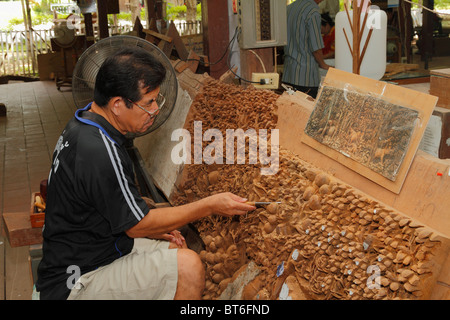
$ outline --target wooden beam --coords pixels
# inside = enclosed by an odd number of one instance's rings
[[[200,57],[193,51],[191,50],[187,59],[188,65],[188,66],[194,74],[196,72],[200,61]]]
[[[5,300],[5,282],[6,284],[5,275],[5,242],[3,236],[0,235],[0,300]],[[2,226],[4,222],[0,221],[0,226]]]
[[[133,27],[133,31],[137,34],[135,35],[141,38],[145,38],[145,35],[143,31],[143,27],[139,17],[136,17],[135,22]]]
[[[209,30],[208,25],[209,27],[208,12],[208,1],[206,0],[201,0],[201,5],[202,11],[201,9],[202,18],[201,16],[202,21],[203,33],[202,31],[203,43],[203,52],[207,57],[209,53],[209,44],[208,40],[209,34]]]
[[[107,14],[119,14],[120,12],[119,0],[108,0],[106,1],[107,5]]]
[[[166,55],[169,59],[174,46],[181,60],[185,61],[188,57],[188,52],[182,41],[176,28],[172,20],[170,24],[166,34],[166,39],[172,39],[169,41],[162,39],[158,46]]]
[[[413,31],[412,28],[413,22],[412,24],[411,9],[411,4],[403,0],[400,0],[400,4],[398,9],[399,23],[400,33],[402,38],[402,42],[405,46],[405,52],[404,52],[406,59],[407,63],[412,63],[412,54],[411,47],[412,35]]]
[[[172,20],[171,22],[168,29],[167,35],[173,38],[174,45],[177,52],[179,56],[182,60],[186,60],[187,59],[189,54],[176,28],[176,27]]]
[[[162,5],[162,1],[152,0],[146,0],[147,17],[148,21],[148,26],[151,19],[159,20],[163,18]]]
[[[148,24],[148,28],[144,30],[150,30],[159,34],[160,34],[157,28],[156,24],[156,20],[153,18],[151,18],[149,23]],[[159,38],[155,37],[148,33],[147,32],[144,39],[154,44],[157,44],[160,40]]]
[[[109,37],[108,21],[107,14],[107,2],[105,1],[97,0],[97,11],[98,19],[99,31],[100,39],[106,38]]]
[[[217,62],[222,56],[227,49],[230,40],[229,35],[228,8],[228,2],[221,0],[202,0],[202,9],[204,48],[204,52],[209,58],[210,62]],[[210,76],[217,79],[228,70],[227,62],[227,55],[219,62],[210,66]]]
[[[95,39],[94,34],[92,19],[92,14],[90,13],[87,13],[83,14],[84,18],[85,30],[86,41],[87,47],[95,43]]]
[[[421,60],[425,62],[425,69],[428,69],[428,61],[432,59],[433,53],[433,32],[434,16],[433,18],[434,13],[430,12],[427,10],[423,10],[423,20],[422,29],[420,35],[420,40],[421,44],[420,48]],[[425,0],[423,3],[424,7],[426,7],[432,10],[434,9],[434,0]]]
[[[173,39],[171,37],[164,35],[152,30],[146,29],[144,28],[142,31],[148,35],[150,35],[165,41],[170,42],[168,43],[172,42]]]
[[[193,51],[191,50],[189,54],[188,58],[186,62],[184,61],[178,60],[174,67],[175,69],[178,73],[182,73],[184,70],[188,68],[194,73],[196,72],[201,58]]]

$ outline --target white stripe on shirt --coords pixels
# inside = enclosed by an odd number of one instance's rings
[[[134,198],[129,188],[128,182],[123,171],[122,165],[115,146],[111,141],[116,158],[111,149],[110,143],[108,143],[108,139],[106,135],[100,130],[99,131],[105,144],[107,150],[117,178],[122,192],[125,199],[130,209],[135,216],[139,222],[144,216],[143,212],[136,203]]]

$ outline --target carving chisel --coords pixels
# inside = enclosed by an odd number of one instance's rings
[[[277,204],[281,204],[281,202],[247,202],[245,203],[256,207],[257,208],[262,208],[267,205],[274,203]]]

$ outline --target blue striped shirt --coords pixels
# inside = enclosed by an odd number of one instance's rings
[[[314,0],[298,0],[287,6],[287,44],[284,49],[285,58],[284,59],[284,68],[282,80],[284,82],[296,85],[308,87],[318,87],[320,83],[320,79],[319,66],[313,55],[313,52],[323,48],[324,46],[321,34],[321,17],[318,6]]]

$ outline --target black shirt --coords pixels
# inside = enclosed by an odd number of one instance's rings
[[[41,299],[67,299],[71,286],[75,281],[74,276],[78,276],[110,263],[116,259],[130,252],[135,241],[124,232],[139,222],[149,210],[145,202],[141,197],[134,182],[133,164],[129,157],[125,146],[126,138],[102,117],[89,111],[90,104],[83,109],[79,109],[63,131],[54,150],[53,161],[48,181],[45,223],[43,230],[43,257],[38,268],[38,279],[36,287]]]

